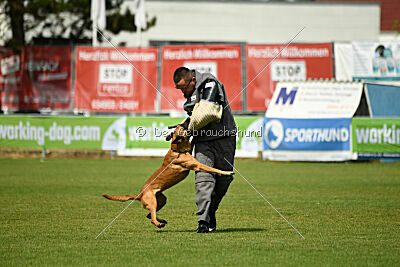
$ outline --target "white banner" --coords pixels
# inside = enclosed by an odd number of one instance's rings
[[[354,69],[354,75],[357,79],[359,77],[389,79],[393,78],[398,79],[400,78],[400,42],[353,42],[352,45]]]
[[[360,101],[363,87],[363,83],[351,83],[329,82],[309,81],[311,82],[294,82],[278,83],[265,117],[274,118],[351,118],[356,111]]]
[[[335,54],[334,58],[335,62],[334,61],[335,71],[335,79],[338,81],[352,81],[353,79],[354,74],[353,57],[353,52],[351,43],[336,43],[335,41],[334,46],[334,54]]]

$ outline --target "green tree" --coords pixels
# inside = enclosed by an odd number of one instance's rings
[[[56,39],[58,38],[69,39],[71,43],[78,43],[84,40],[90,40],[87,33],[91,31],[92,23],[90,18],[91,0],[31,0],[27,1],[23,0],[0,0],[0,7],[7,18],[6,25],[12,33],[12,37],[8,39],[3,39],[7,47],[18,49],[23,46],[32,43],[32,39],[27,42],[26,34],[29,33],[35,38],[49,38]],[[121,6],[124,0],[106,0],[107,22],[106,29],[116,35],[123,30],[133,32],[137,31],[133,21],[135,16],[128,8],[121,15]],[[147,20],[147,29],[156,25],[156,16]],[[99,42],[103,41],[101,35],[98,35]],[[0,38],[6,38],[4,35]]]

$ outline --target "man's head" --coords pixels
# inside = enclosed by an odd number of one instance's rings
[[[196,81],[196,79],[193,71],[185,67],[180,67],[175,70],[173,77],[175,88],[181,90],[185,97],[190,96],[193,92],[195,87]]]

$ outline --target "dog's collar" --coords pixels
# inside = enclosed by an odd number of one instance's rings
[[[192,151],[185,151],[181,152],[171,149],[173,152],[181,154],[189,153]]]

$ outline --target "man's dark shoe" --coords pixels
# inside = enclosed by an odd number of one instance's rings
[[[205,221],[199,221],[199,225],[197,231],[197,233],[208,233],[209,231],[208,223]]]
[[[212,232],[216,230],[216,221],[215,212],[211,212],[209,213],[210,221],[208,226],[209,228],[209,232]]]

